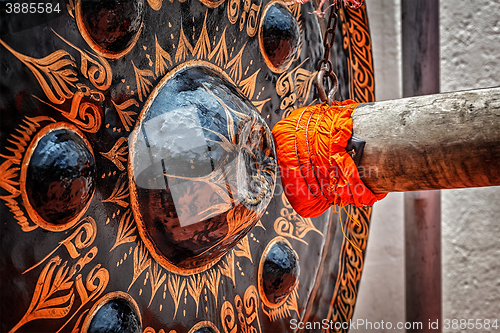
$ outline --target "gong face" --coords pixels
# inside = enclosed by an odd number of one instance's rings
[[[364,255],[351,247],[329,213],[314,219],[301,218],[292,208],[282,192],[270,129],[294,109],[318,102],[314,87],[317,65],[323,54],[320,28],[311,3],[288,5],[280,1],[201,0],[197,1],[77,1],[61,4],[57,15],[38,17],[31,26],[20,16],[2,17],[0,77],[1,144],[0,149],[1,289],[2,332],[101,332],[141,332],[148,333],[292,331],[291,319],[345,321],[352,317]],[[341,11],[335,47],[340,85],[338,99],[373,100],[370,43],[365,9]],[[350,215],[360,221],[360,226],[344,225],[347,237],[364,250],[368,233],[369,210],[349,210]]]

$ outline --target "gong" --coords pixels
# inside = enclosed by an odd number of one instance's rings
[[[314,84],[323,49],[320,22],[311,3],[288,5],[280,1],[230,0],[147,0],[107,1],[73,0],[51,4],[34,13],[25,12],[21,4],[15,12],[2,11],[0,79],[0,146],[1,330],[7,332],[142,332],[146,333],[223,332],[281,332],[301,330],[296,323],[326,321],[329,325],[311,330],[347,331],[340,323],[350,320],[353,314],[368,235],[371,209],[348,208],[348,214],[361,223],[357,226],[344,215],[329,212],[317,218],[303,218],[294,211],[284,195],[279,176],[271,128],[295,108],[319,102]],[[367,102],[375,100],[370,38],[365,8],[341,8],[333,57],[340,86],[336,98]],[[355,250],[342,233],[361,250]]]

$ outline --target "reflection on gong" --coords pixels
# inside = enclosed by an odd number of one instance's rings
[[[204,270],[212,265],[247,233],[253,227],[265,210],[273,194],[275,183],[276,164],[274,146],[268,126],[257,112],[251,102],[230,83],[230,78],[214,66],[204,62],[193,62],[176,70],[161,81],[146,103],[139,117],[140,121],[129,137],[130,156],[129,163],[129,180],[132,206],[141,237],[157,261],[169,270],[182,274],[190,274]]]

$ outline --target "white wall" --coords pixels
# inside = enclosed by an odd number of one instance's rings
[[[442,251],[443,273],[443,317],[451,319],[497,319],[500,326],[500,187],[483,188],[442,191]],[[441,92],[487,87],[500,86],[500,0],[464,1],[442,0],[440,8],[441,30]],[[500,330],[484,329],[473,332],[491,332]],[[444,331],[447,332],[460,332],[459,328]]]
[[[500,326],[500,187],[451,190],[442,190],[442,245],[443,319],[497,319]],[[440,0],[440,12],[441,92],[500,86],[500,0],[467,1]],[[404,284],[404,222],[403,197],[401,193],[394,193],[375,205],[367,251],[364,270],[353,320],[362,319],[374,322],[403,322],[405,317]],[[400,0],[366,0],[372,37],[377,100],[395,99],[401,96]],[[362,332],[401,332],[405,330],[374,329]],[[460,329],[444,329],[443,332],[460,332]],[[483,329],[476,332],[491,332]]]

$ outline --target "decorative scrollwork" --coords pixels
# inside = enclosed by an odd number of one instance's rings
[[[230,0],[229,4],[227,7],[228,14],[228,18],[231,23],[231,24],[235,24],[237,21],[239,13],[240,3],[241,0]]]
[[[116,142],[109,152],[100,152],[102,155],[115,164],[117,168],[121,171],[125,170],[125,166],[122,164],[128,161],[126,157],[128,153],[128,146],[121,146],[127,141],[127,137],[120,137]],[[119,203],[122,207],[126,207],[129,203],[123,202],[124,203]]]
[[[64,245],[72,259],[79,258],[72,266],[68,266],[68,261],[63,261],[59,255],[50,258],[39,276],[30,305],[22,318],[8,333],[13,333],[30,321],[41,319],[61,319],[67,317],[73,310],[72,314],[57,332],[61,331],[89,302],[98,298],[109,283],[109,272],[99,264],[95,265],[84,280],[81,273],[84,267],[96,257],[98,249],[95,245],[83,256],[77,251],[91,246],[95,239],[96,228],[95,221],[89,216],[79,228],[53,251],[40,262],[23,273],[29,272],[47,259],[59,248]],[[73,306],[78,296],[80,305],[75,311]]]
[[[66,40],[58,34],[53,30],[52,30],[58,37],[70,46],[79,52],[81,59],[80,70],[84,77],[90,80],[93,86],[100,90],[104,91],[108,89],[111,85],[112,81],[112,71],[110,66],[106,59],[102,57],[97,55],[93,55],[97,60],[92,58],[89,53],[83,51],[72,44]]]
[[[189,278],[189,283],[187,283],[187,289],[189,293],[195,302],[196,304],[196,318],[198,314],[200,296],[204,286],[206,277],[205,275],[194,275]]]
[[[156,293],[161,285],[165,280],[167,275],[163,273],[163,269],[155,262],[154,264],[149,266],[149,274],[151,286],[151,296],[150,301],[148,305],[148,307],[150,306],[156,294]]]
[[[119,226],[115,242],[113,246],[109,252],[113,251],[117,246],[127,243],[136,241],[137,235],[135,234],[136,228],[132,213],[129,208],[124,214],[120,220]]]
[[[9,333],[15,332],[26,323],[36,319],[58,319],[63,318],[69,314],[74,302],[75,296],[72,287],[74,282],[71,280],[72,276],[68,274],[70,270],[65,261],[61,266],[62,260],[58,255],[49,261],[41,273],[38,279],[31,303],[26,313],[16,326],[11,329]],[[55,297],[56,292],[59,296]],[[57,273],[54,271],[58,268]]]
[[[281,236],[297,240],[307,245],[309,244],[303,239],[307,234],[308,232],[313,231],[323,236],[323,235],[314,225],[310,218],[304,218],[299,215],[295,211],[289,203],[284,193],[282,195],[282,200],[284,207],[280,212],[280,216],[275,220],[274,227],[276,233]]]
[[[61,104],[74,95],[70,88],[74,86],[74,82],[77,82],[76,71],[72,68],[76,68],[76,64],[73,57],[67,52],[63,50],[58,50],[43,58],[38,59],[26,56],[16,51],[0,39],[0,43],[31,70],[47,97],[52,103]]]
[[[134,270],[132,282],[129,284],[128,291],[142,273],[145,270],[151,265],[151,259],[149,258],[149,254],[145,247],[143,243],[139,242],[136,247],[134,251]]]
[[[186,280],[176,275],[170,275],[168,281],[168,288],[174,302],[175,309],[173,317],[174,319],[176,316],[182,294],[184,289],[186,285]]]
[[[257,76],[260,71],[260,69],[258,69],[255,73],[240,82],[240,86],[244,95],[245,95],[250,99],[253,97],[255,90]]]
[[[259,21],[258,17],[262,6],[262,0],[259,5],[253,4],[251,5],[248,16],[247,23],[247,33],[249,37],[254,37],[258,31]]]
[[[53,118],[45,116],[40,116],[36,117],[26,117],[15,131],[19,134],[17,135],[12,134],[7,141],[15,147],[4,147],[14,155],[6,155],[0,154],[0,157],[7,159],[0,165],[0,187],[10,193],[9,195],[0,196],[0,199],[4,200],[7,206],[12,213],[24,232],[28,232],[36,229],[38,225],[31,225],[16,199],[21,195],[19,174],[20,168],[15,165],[20,165],[25,151],[33,134],[41,127],[41,123],[47,121],[53,123],[57,122]]]
[[[148,98],[147,97],[148,93],[149,95],[150,90],[153,85],[150,80],[146,79],[146,77],[154,77],[154,73],[150,70],[141,70],[136,67],[133,61],[131,61],[135,73],[138,95],[139,95],[139,99],[142,103],[144,97]]]
[[[259,304],[259,298],[257,289],[254,285],[250,285],[246,290],[243,299],[239,295],[235,295],[234,302],[237,312],[236,316],[233,305],[229,301],[225,301],[221,308],[221,319],[225,333],[235,333],[239,331],[243,332],[254,333],[261,332],[261,326],[258,314]],[[235,320],[237,315],[238,321]]]
[[[222,306],[220,312],[222,325],[225,333],[236,333],[238,329],[238,327],[236,324],[235,315],[233,306],[229,301],[225,301]]]
[[[238,54],[226,64],[226,68],[228,68],[230,76],[232,77],[235,82],[239,82],[240,79],[242,74],[242,59],[244,48],[245,50],[246,43],[245,43]]]
[[[250,331],[255,332],[261,332],[261,327],[259,318],[258,314],[259,302],[259,298],[257,289],[254,285],[250,285],[245,292],[244,297],[244,302],[246,317],[246,325],[252,325],[251,329]],[[254,321],[257,327],[253,326]]]
[[[347,236],[351,240],[344,239],[341,250],[338,275],[340,279],[340,282],[335,290],[331,300],[327,319],[333,321],[348,322],[353,315],[358,293],[358,284],[360,280],[364,262],[364,253],[367,243],[369,229],[368,225],[372,207],[363,208],[359,208],[348,206],[348,215],[360,223],[358,224],[352,223],[347,223]],[[358,251],[354,246],[358,247],[362,252]],[[342,328],[341,331],[346,331]]]
[[[371,41],[369,33],[366,27],[367,18],[365,10],[354,10],[345,8],[339,12],[342,20],[343,47],[348,53],[349,81],[349,94],[353,100],[363,102],[374,100],[374,88],[373,65],[373,61],[371,53]]]
[[[237,244],[234,250],[234,254],[240,257],[244,257],[248,258],[251,262],[253,262],[251,253],[248,239],[248,235],[244,237],[243,237],[241,241]]]

